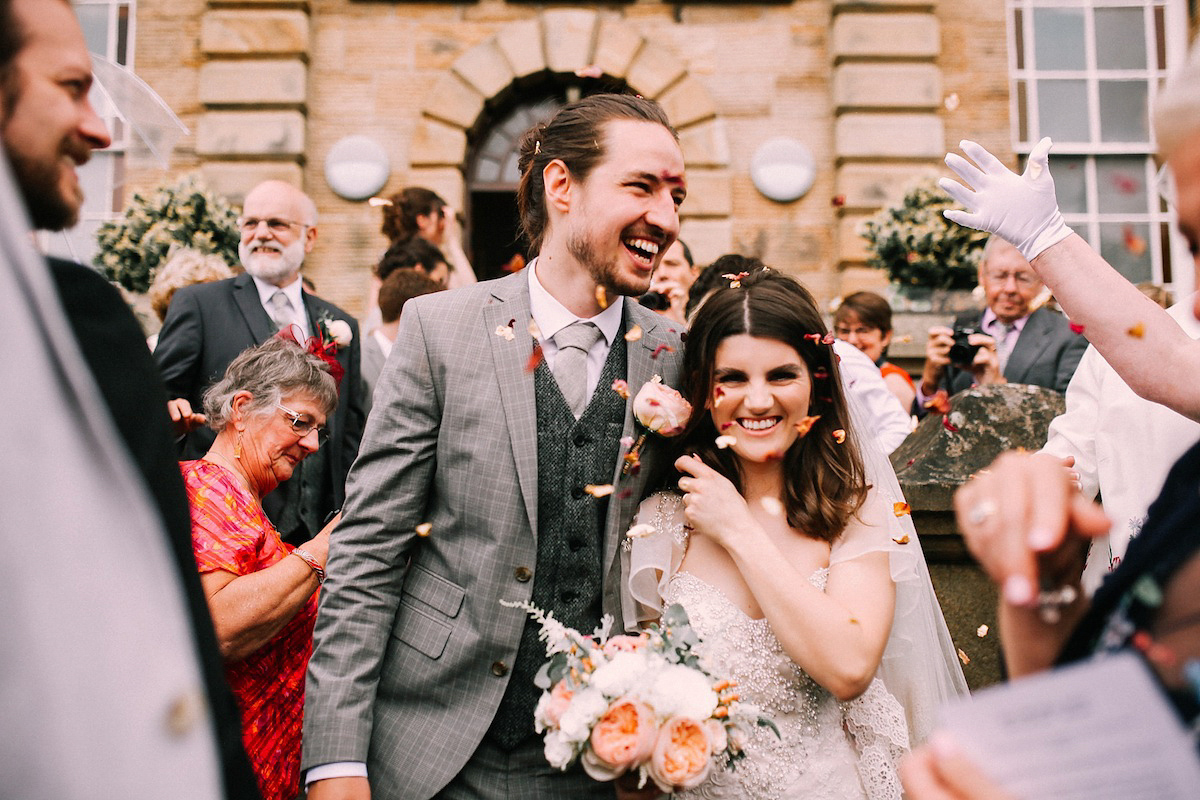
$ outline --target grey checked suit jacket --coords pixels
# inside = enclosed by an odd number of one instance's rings
[[[406,303],[394,352],[381,376],[360,453],[351,471],[344,520],[333,534],[308,675],[303,768],[339,761],[367,761],[374,798],[390,800],[430,798],[457,774],[483,739],[503,695],[525,621],[525,612],[500,606],[500,600],[530,600],[533,584],[521,568],[535,567],[537,519],[537,449],[533,374],[525,368],[533,348],[527,275],[519,274]],[[674,324],[630,301],[625,301],[625,327],[641,326],[644,336],[628,345],[627,378],[631,395],[656,374],[675,386],[680,378],[681,340]],[[618,544],[632,518],[656,452],[650,446],[639,476],[622,478],[615,463],[605,533],[605,610],[619,621],[623,589]],[[431,522],[432,532],[424,539],[413,531],[419,523]],[[633,433],[631,402],[626,403],[625,436]],[[511,326],[513,341],[499,334]]]

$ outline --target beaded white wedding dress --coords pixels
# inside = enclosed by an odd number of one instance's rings
[[[877,677],[862,696],[842,704],[788,658],[765,619],[750,618],[715,587],[683,570],[667,580],[662,603],[682,605],[702,643],[700,653],[711,673],[734,681],[741,701],[755,706],[778,726],[779,736],[767,726],[754,726],[745,748],[746,755],[729,770],[714,772],[704,784],[680,795],[685,798],[711,798],[753,800],[889,800],[903,796],[896,771],[899,758],[909,749],[909,735],[903,708]],[[678,495],[662,493],[647,502],[655,504],[656,535],[669,535],[676,547],[686,547]],[[823,590],[829,569],[818,569],[809,580]]]

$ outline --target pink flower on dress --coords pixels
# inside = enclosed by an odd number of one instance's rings
[[[555,684],[551,691],[550,698],[542,712],[544,719],[548,726],[557,726],[563,714],[570,704],[574,692],[568,688],[565,679]]]

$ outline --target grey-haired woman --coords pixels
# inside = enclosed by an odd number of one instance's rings
[[[337,388],[325,362],[289,341],[276,338],[242,353],[228,368],[223,378],[204,394],[204,407],[209,425],[219,432],[205,458],[180,464],[191,502],[193,547],[229,679],[242,713],[243,739],[265,800],[291,800],[298,794],[305,669],[311,651],[318,585],[323,581],[331,524],[298,549],[284,543],[262,509],[261,498],[290,477],[297,464],[319,448],[326,420],[337,403]]]

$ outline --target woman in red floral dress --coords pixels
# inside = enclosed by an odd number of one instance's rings
[[[306,666],[311,653],[319,583],[323,581],[330,525],[298,549],[284,543],[262,509],[261,498],[290,477],[297,463],[318,449],[326,419],[337,403],[337,388],[325,362],[288,341],[275,339],[245,352],[231,363],[223,379],[205,393],[207,423],[219,432],[205,458],[180,464],[191,501],[194,551],[232,688],[241,709],[244,742],[265,800],[293,800],[299,793],[302,718]]]

